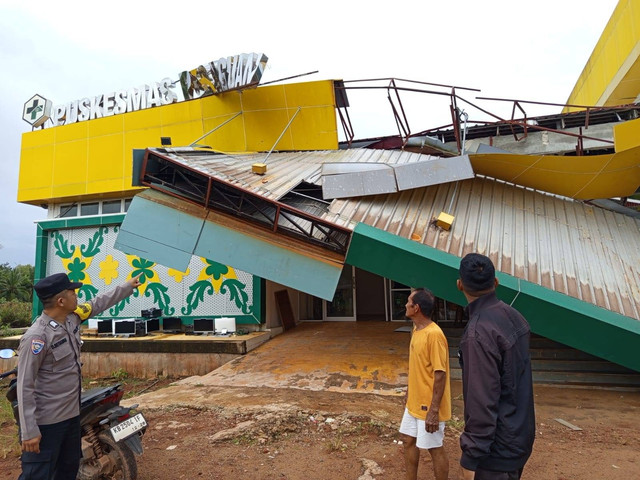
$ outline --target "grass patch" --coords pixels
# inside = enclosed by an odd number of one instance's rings
[[[451,429],[459,434],[463,432],[465,424],[463,415],[459,414],[459,413],[455,407],[452,412],[451,419],[446,422],[447,427]]]
[[[1,388],[0,393],[0,458],[6,458],[10,455],[19,455],[21,449],[17,434],[18,430],[13,415],[11,406],[9,402],[5,397],[6,392],[6,388]]]
[[[235,437],[230,441],[235,445],[238,445],[249,446],[253,445],[257,443],[257,439],[252,435],[249,433],[245,433]]]
[[[327,442],[327,449],[330,453],[339,452],[344,452],[348,449],[348,445],[346,444],[342,435],[338,434],[332,439]]]
[[[123,382],[129,378],[129,375],[127,371],[122,368],[118,368],[111,373],[111,377],[115,379],[119,382]]]
[[[9,325],[3,324],[1,325],[0,326],[0,337],[10,337],[19,335],[23,333],[25,329],[11,328]]]
[[[99,387],[105,387],[120,383],[125,392],[123,399],[134,397],[146,391],[148,391],[158,384],[165,385],[166,377],[160,377],[156,379],[147,379],[133,378],[117,370],[113,372],[111,377],[91,379],[92,378],[83,378],[83,389],[86,390]]]

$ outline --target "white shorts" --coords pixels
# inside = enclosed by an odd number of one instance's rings
[[[425,426],[425,421],[412,416],[406,408],[405,409],[399,431],[401,433],[417,439],[416,444],[417,447],[423,449],[430,449],[444,446],[443,445],[445,422],[439,422],[439,430],[432,433],[427,432]]]

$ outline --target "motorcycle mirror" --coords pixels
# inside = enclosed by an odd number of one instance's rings
[[[1,350],[0,351],[0,358],[4,359],[8,359],[11,358],[16,355],[16,352],[12,349],[3,349]]]

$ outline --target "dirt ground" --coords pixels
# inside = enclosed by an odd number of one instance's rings
[[[161,382],[150,389],[156,391],[122,402],[128,404],[138,401],[150,425],[143,438],[145,452],[138,460],[139,480],[174,479],[258,479],[262,480],[331,479],[348,480],[399,479],[404,477],[403,456],[397,426],[403,409],[402,396],[266,388],[202,386],[165,386],[167,382]],[[536,398],[537,432],[533,455],[525,469],[524,478],[540,480],[617,479],[640,478],[638,467],[640,456],[640,392],[539,386],[535,388]],[[450,478],[457,479],[462,405],[459,382],[452,382],[454,419],[447,427],[445,444],[450,462]],[[17,449],[2,448],[0,458],[0,479],[16,479],[20,470]],[[428,453],[421,456],[420,478],[433,478]],[[16,427],[5,421],[0,427],[0,436],[4,444]],[[562,419],[583,429],[575,432],[554,419]]]

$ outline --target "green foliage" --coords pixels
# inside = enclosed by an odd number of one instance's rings
[[[31,306],[33,295],[33,291],[34,267],[30,265],[19,265],[13,268],[6,264],[0,264],[0,327],[3,327],[2,335],[7,335],[7,330],[11,327],[27,327],[31,325]]]
[[[13,269],[19,272],[20,274],[28,279],[30,283],[32,283],[34,278],[35,267],[32,265],[18,265]]]
[[[32,287],[34,276],[34,268],[29,265],[19,265],[14,268],[9,267],[6,263],[0,266],[0,298],[7,300],[17,300],[25,302],[31,302],[33,293]]]
[[[1,276],[6,272],[10,271],[11,269],[11,268],[8,263],[3,263],[5,264],[0,264],[0,276]]]
[[[16,456],[20,454],[20,445],[18,439],[18,430],[13,415],[11,405],[4,395],[4,390],[3,393],[0,397],[0,425],[12,425],[12,428],[3,428],[0,432],[0,459],[5,459],[10,456]]]
[[[128,372],[122,368],[118,368],[111,373],[111,377],[119,381],[122,381],[128,378],[129,376]]]
[[[14,336],[22,334],[22,330],[14,329],[10,328],[8,325],[0,324],[0,338]]]
[[[31,315],[32,307],[30,302],[25,302],[14,300],[10,301],[6,301],[0,302],[0,325],[3,326],[15,328],[24,327],[29,327],[31,324]]]

